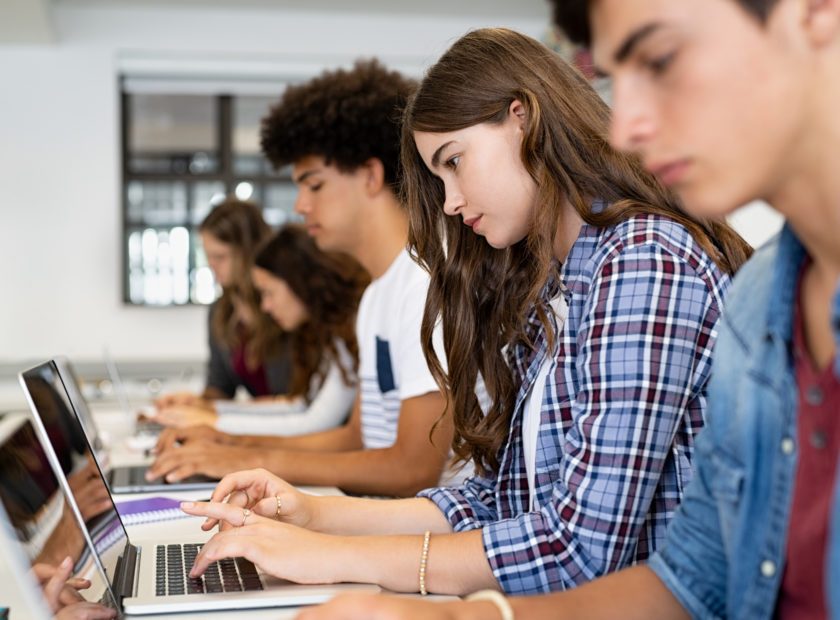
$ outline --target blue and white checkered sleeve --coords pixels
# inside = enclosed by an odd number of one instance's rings
[[[650,523],[665,523],[680,498],[675,482],[665,492],[673,502],[651,502],[662,481],[662,474],[689,399],[705,385],[708,370],[696,372],[714,334],[708,316],[715,315],[706,286],[689,265],[653,244],[620,252],[606,262],[593,279],[577,336],[576,372],[578,387],[571,405],[571,429],[548,429],[562,446],[561,477],[553,484],[551,500],[538,511],[485,526],[483,542],[494,574],[506,593],[523,594],[566,589],[632,563],[641,537],[650,531]],[[564,379],[561,372],[547,381],[544,408],[558,403],[557,384]]]
[[[455,532],[470,531],[484,526],[497,518],[496,504],[496,481],[477,476],[473,476],[467,479],[460,487],[450,488],[431,488],[420,492],[417,497],[424,497],[432,501],[443,513]]]

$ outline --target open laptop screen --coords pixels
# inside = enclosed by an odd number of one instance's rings
[[[12,529],[32,564],[41,563],[57,566],[68,555],[74,560],[74,575],[92,580],[92,587],[80,593],[88,600],[97,601],[111,594],[102,576],[95,566],[93,557],[77,521],[61,489],[42,446],[28,417],[18,416],[0,424],[0,502],[7,515]]]
[[[72,462],[68,471],[61,462],[62,469],[69,472],[67,478],[68,486],[85,524],[87,531],[109,580],[112,584],[119,558],[129,540],[107,488],[103,475],[96,462],[67,392],[54,363],[48,362],[22,373],[25,387],[60,462],[62,458],[59,454],[61,450],[70,450]]]

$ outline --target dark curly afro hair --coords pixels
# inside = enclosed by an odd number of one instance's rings
[[[417,82],[387,69],[377,60],[357,61],[352,70],[328,71],[306,83],[290,87],[284,93],[279,102],[262,121],[261,134],[262,150],[276,168],[312,155],[322,156],[328,164],[333,164],[345,172],[353,171],[373,157],[383,163],[386,183],[396,190],[398,182],[401,116],[407,100],[417,87]]]

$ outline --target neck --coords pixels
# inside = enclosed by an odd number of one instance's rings
[[[401,252],[406,248],[408,237],[408,218],[407,213],[394,194],[389,191],[376,196],[369,212],[373,215],[364,222],[360,222],[358,229],[358,241],[350,252],[368,272],[373,280],[383,275]]]
[[[813,94],[813,104],[804,124],[801,138],[790,152],[781,181],[767,199],[772,206],[783,214],[806,248],[814,263],[820,270],[840,274],[840,180],[837,167],[840,162],[840,115],[836,114],[840,107],[840,87],[836,79],[821,81],[819,87]]]
[[[565,200],[563,208],[563,214],[554,241],[554,256],[561,263],[565,261],[572,247],[580,234],[583,222],[579,214],[569,202]]]

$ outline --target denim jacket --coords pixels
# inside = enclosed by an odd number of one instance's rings
[[[755,255],[734,279],[722,318],[710,384],[707,425],[696,440],[695,475],[671,524],[665,542],[649,565],[694,618],[772,618],[783,571],[798,449],[796,416],[798,396],[791,353],[793,313],[798,275],[806,252],[790,228],[785,227],[780,236]],[[835,487],[826,560],[826,593],[832,617],[840,618],[840,494]],[[832,304],[832,323],[835,342],[840,351],[840,287]],[[840,377],[840,356],[836,357],[834,371]]]

